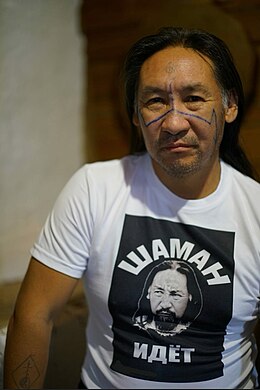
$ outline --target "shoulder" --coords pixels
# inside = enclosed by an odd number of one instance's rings
[[[82,169],[87,171],[92,172],[92,171],[101,175],[105,173],[116,174],[133,169],[134,168],[139,164],[141,160],[145,158],[145,154],[142,154],[138,155],[128,155],[119,159],[115,159],[102,161],[98,161],[90,163],[85,164],[82,168]]]
[[[229,195],[231,196],[230,201],[238,203],[240,205],[240,209],[245,208],[250,209],[254,214],[260,218],[260,203],[256,200],[260,198],[260,183],[250,177],[243,174],[229,165],[224,163],[223,165],[225,174],[227,180],[225,182],[230,190],[231,191]]]
[[[127,187],[132,181],[135,176],[135,172],[139,171],[138,167],[143,166],[143,162],[145,155],[136,156],[134,155],[131,155],[118,159],[88,163],[85,164],[76,171],[70,178],[63,188],[57,200],[76,202],[81,201],[85,203],[86,199],[95,199],[98,197],[106,197],[109,193],[111,197],[120,189]]]
[[[253,191],[259,193],[260,193],[260,183],[257,181],[246,175],[242,174],[242,173],[231,166],[225,163],[222,163],[224,168],[226,172],[232,179],[232,184],[233,184],[240,188],[241,191],[249,192]]]
[[[82,202],[85,204],[86,200],[95,202],[99,199],[107,200],[110,199],[114,199],[120,191],[124,191],[133,183],[136,173],[140,171],[141,166],[143,171],[145,155],[129,155],[119,159],[93,162],[85,164],[81,167],[73,174],[64,187],[59,197],[74,202]]]
[[[110,187],[123,182],[127,184],[139,169],[138,168],[144,165],[141,163],[145,160],[145,155],[128,155],[120,159],[116,159],[104,161],[99,161],[85,164],[77,173],[77,176],[79,176],[88,183],[95,185],[102,186],[106,185]]]

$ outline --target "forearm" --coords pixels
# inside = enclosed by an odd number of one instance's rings
[[[78,280],[51,269],[32,258],[19,292],[15,306],[14,315],[9,322],[4,361],[4,385],[6,389],[21,388],[42,388],[44,384],[45,375],[48,363],[49,349],[53,321],[66,303],[72,292]]]
[[[42,319],[16,319],[12,317],[9,323],[6,344],[4,362],[4,388],[9,389],[19,388],[34,389],[43,387],[45,375],[47,367],[52,326],[51,324]]]
[[[256,326],[255,331],[254,331],[257,344],[258,353],[256,361],[256,368],[258,373],[259,383],[260,381],[260,322],[259,320]]]

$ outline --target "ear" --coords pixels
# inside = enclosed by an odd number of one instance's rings
[[[236,118],[238,113],[237,96],[234,91],[230,91],[228,99],[228,103],[226,108],[225,109],[225,120],[228,124],[229,123],[233,122]]]

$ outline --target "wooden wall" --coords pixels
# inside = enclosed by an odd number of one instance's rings
[[[256,55],[256,65],[254,81],[254,87],[252,99],[250,106],[247,111],[247,112],[241,134],[242,134],[242,140],[246,150],[258,173],[260,176],[260,30],[259,26],[260,18],[260,0],[251,0],[247,1],[241,0],[216,0],[215,2],[227,13],[240,22],[249,38],[251,44]]]
[[[259,27],[260,13],[260,0],[163,0],[159,2],[155,0],[83,0],[81,10],[81,28],[86,40],[86,54],[88,61],[86,72],[87,77],[86,90],[86,121],[87,143],[86,147],[88,161],[101,160],[120,157],[129,151],[129,128],[125,116],[123,106],[119,92],[119,75],[123,59],[130,45],[138,38],[143,35],[154,31],[163,25],[182,25],[188,27],[198,27],[206,29],[216,34],[227,42],[234,56],[241,75],[247,97],[250,103],[242,129],[241,136],[246,150],[257,171],[260,173],[260,131],[259,127],[260,111],[260,85],[257,75],[260,70],[260,31]]]

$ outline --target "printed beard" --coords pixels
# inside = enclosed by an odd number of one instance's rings
[[[155,316],[154,319],[156,325],[156,329],[159,331],[163,332],[168,333],[174,330],[176,326],[180,323],[180,321],[176,316],[176,314],[169,311],[167,311],[163,310],[165,311],[158,311]]]

